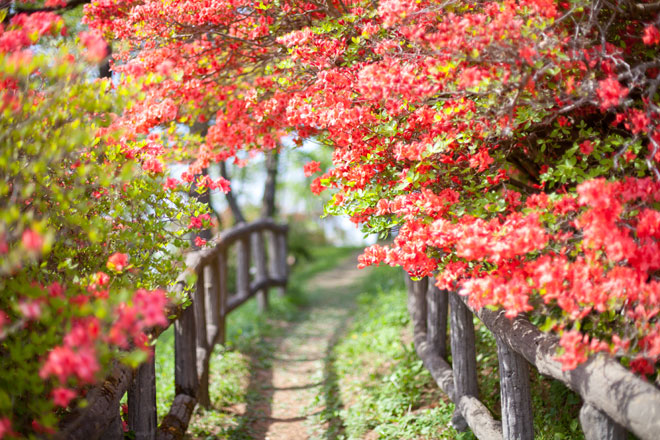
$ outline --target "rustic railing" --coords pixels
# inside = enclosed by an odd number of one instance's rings
[[[555,359],[558,343],[557,337],[542,332],[523,317],[508,319],[503,312],[484,309],[475,312],[469,307],[462,297],[453,292],[442,291],[435,287],[432,279],[425,278],[418,281],[408,280],[408,308],[412,318],[416,351],[438,385],[457,406],[452,423],[457,430],[465,430],[468,425],[479,440],[532,440],[534,436],[529,373],[529,365],[533,366],[542,374],[558,380],[580,395],[584,402],[579,415],[579,420],[587,440],[627,440],[629,431],[642,440],[660,440],[660,390],[623,367],[619,362],[604,355],[597,355],[570,371],[563,371],[560,363]],[[501,421],[496,420],[478,397],[475,339],[473,312],[495,336],[499,364],[501,408]],[[452,366],[447,363],[447,325],[449,308]]]
[[[222,233],[215,241],[215,246],[188,255],[186,263],[187,268],[175,288],[180,294],[185,286],[185,273],[194,272],[198,277],[191,295],[192,304],[184,309],[178,308],[169,322],[174,325],[175,365],[175,397],[169,412],[157,427],[155,362],[153,358],[143,364],[135,371],[119,363],[104,382],[90,391],[87,396],[88,406],[72,420],[67,422],[57,437],[62,439],[103,440],[123,439],[123,432],[119,409],[119,403],[124,393],[128,392],[128,425],[137,440],[165,440],[182,438],[186,431],[195,405],[210,406],[209,391],[209,359],[215,345],[224,342],[227,315],[255,295],[260,308],[265,309],[268,304],[268,289],[275,287],[283,294],[288,280],[287,249],[287,226],[278,225],[268,218],[251,223],[239,225]],[[235,292],[228,292],[229,249],[236,245]]]

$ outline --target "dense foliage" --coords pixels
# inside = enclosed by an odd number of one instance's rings
[[[225,180],[213,181],[201,173],[210,163],[236,158],[238,150],[271,150],[284,132],[293,132],[301,140],[312,136],[333,148],[334,167],[315,179],[311,189],[316,193],[330,188],[334,195],[326,210],[332,214],[347,214],[366,231],[385,234],[395,226],[399,232],[392,245],[367,248],[360,265],[383,263],[402,266],[414,276],[436,275],[439,287],[457,289],[475,306],[502,306],[510,317],[530,312],[546,330],[561,334],[561,360],[568,370],[598,351],[610,352],[643,374],[656,374],[660,352],[657,315],[660,310],[660,210],[658,57],[660,5],[644,0],[493,0],[383,0],[379,2],[209,0],[94,0],[84,9],[90,30],[82,39],[96,52],[100,37],[114,41],[115,65],[121,87],[139,83],[141,96],[111,123],[123,131],[126,144],[100,142],[81,156],[86,167],[99,162],[93,148],[108,148],[107,156],[142,164],[145,186],[163,171],[164,161],[192,158],[194,162],[182,180],[203,187],[228,189]],[[17,226],[7,226],[9,248],[35,261],[46,261],[30,255],[37,237],[47,246],[62,242],[37,223],[22,219]],[[115,200],[104,207],[103,215],[118,219],[127,214],[115,203],[151,203],[169,213],[180,207],[133,193],[127,201],[117,185],[98,200]],[[128,244],[100,239],[96,242],[83,229],[80,248],[91,242],[89,262],[100,262],[114,252],[127,253]],[[29,108],[17,106],[32,127],[13,141],[43,135],[49,140],[60,127],[54,120],[44,129]],[[20,46],[6,44],[11,27],[4,31],[2,42],[5,76],[16,75],[9,60],[21,56]],[[130,263],[151,267],[159,253],[130,253]],[[22,73],[30,81],[45,82],[44,73],[69,64],[44,62],[38,75]],[[158,273],[143,272],[140,278],[127,271],[116,271],[151,290],[157,283],[143,282]],[[22,303],[17,293],[8,297],[14,323]],[[87,286],[85,280],[99,268],[91,266],[70,285]],[[304,170],[307,176],[319,172],[318,163],[310,163]],[[33,105],[59,99],[55,94],[40,97]],[[14,187],[10,185],[2,197],[8,207]],[[84,114],[104,121],[102,112],[91,109]],[[81,178],[79,189],[100,184]],[[200,227],[207,217],[196,217],[189,226]],[[193,127],[192,135],[176,128],[182,124]],[[183,183],[169,178],[166,186],[176,188]],[[96,226],[104,234],[122,234]],[[81,224],[95,223],[85,214]],[[101,178],[126,174],[105,172]],[[49,277],[37,281],[49,286]]]
[[[571,0],[448,1],[315,2],[187,1],[94,1],[87,9],[89,23],[124,44],[117,70],[139,76],[151,71],[168,72],[168,80],[150,86],[144,106],[131,115],[138,130],[149,124],[196,119],[213,121],[190,174],[195,174],[210,161],[228,159],[240,148],[270,148],[282,130],[293,130],[301,138],[314,135],[334,148],[334,167],[313,182],[312,191],[335,190],[328,213],[347,213],[367,231],[384,233],[396,225],[400,232],[391,246],[368,248],[360,261],[363,266],[381,262],[401,266],[417,277],[436,273],[439,287],[459,289],[474,306],[503,306],[509,316],[532,311],[547,317],[543,328],[561,333],[564,352],[560,358],[569,369],[597,350],[623,356],[637,372],[653,373],[660,354],[660,334],[657,329],[660,220],[658,209],[658,68],[658,7],[656,3]],[[317,164],[310,164],[304,172],[315,173]]]
[[[0,425],[0,438],[10,437],[33,438],[56,428],[58,417],[84,403],[85,389],[106,375],[113,358],[135,366],[151,355],[147,334],[153,327],[167,325],[165,308],[170,300],[165,290],[178,273],[177,265],[189,219],[200,206],[184,200],[176,186],[167,185],[158,153],[163,147],[146,138],[128,138],[115,121],[129,100],[136,99],[138,87],[114,86],[110,81],[90,78],[90,69],[106,55],[107,44],[93,32],[83,32],[75,38],[61,38],[67,31],[61,18],[50,11],[12,17],[0,29],[0,239]]]

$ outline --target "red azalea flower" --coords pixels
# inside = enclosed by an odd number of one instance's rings
[[[107,267],[111,270],[118,272],[123,271],[128,264],[128,255],[123,253],[113,253],[108,259],[107,263]]]

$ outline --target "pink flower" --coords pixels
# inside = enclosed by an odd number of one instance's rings
[[[109,275],[105,274],[107,273],[102,272],[98,271],[95,276],[96,280],[96,283],[100,286],[104,286],[109,283],[110,279]]]
[[[304,165],[304,176],[309,177],[313,174],[319,171],[320,171],[320,163],[316,161],[312,161]]]
[[[55,281],[48,286],[48,292],[51,297],[61,297],[63,294],[65,289],[64,288],[59,282]]]
[[[20,301],[18,305],[19,309],[24,317],[29,320],[37,320],[41,316],[42,312],[39,302],[35,301]]]
[[[0,419],[0,439],[2,439],[5,435],[12,434],[11,423],[11,421],[6,417],[4,417]]]
[[[488,151],[482,148],[478,153],[470,157],[469,162],[469,166],[472,168],[478,168],[478,172],[483,172],[494,162],[493,158],[489,155]]]
[[[53,389],[52,394],[53,401],[55,405],[65,408],[69,405],[70,401],[76,396],[76,392],[70,389],[62,387],[57,388]]]
[[[105,58],[108,52],[108,48],[107,44],[98,30],[93,30],[89,32],[84,31],[80,33],[80,40],[87,50],[86,57],[90,62],[100,62]]]
[[[161,161],[154,157],[149,156],[143,163],[142,166],[142,170],[155,174],[159,174],[164,171],[164,167]]]
[[[580,151],[585,155],[590,155],[594,148],[593,146],[593,142],[588,140],[583,141],[579,146]]]
[[[649,24],[644,30],[644,35],[643,33],[642,41],[647,45],[656,45],[660,43],[660,31],[653,24]]]
[[[192,216],[190,220],[190,222],[188,226],[188,229],[200,229],[203,227],[203,223],[201,218],[199,217]]]
[[[8,315],[4,312],[0,310],[0,337],[2,334],[2,328],[10,322]]]
[[[7,243],[6,238],[4,234],[1,234],[0,237],[0,255],[7,254],[9,250],[8,244]]]
[[[216,181],[215,183],[216,187],[224,193],[227,194],[230,190],[230,181],[222,177],[219,177]]]
[[[597,92],[597,94],[601,102],[601,108],[604,110],[619,105],[621,99],[627,96],[629,89],[622,86],[618,80],[615,77],[611,76],[606,79],[598,82],[599,86]]]
[[[123,271],[128,264],[128,255],[123,253],[114,253],[108,258],[107,265],[108,269],[118,272]]]
[[[141,289],[136,292],[134,299],[135,305],[142,315],[143,319],[141,324],[146,327],[161,326],[163,327],[167,325],[168,321],[165,315],[165,308],[168,302],[167,297],[164,291],[158,289],[151,291]]]
[[[562,371],[566,371],[574,369],[577,365],[586,361],[587,360],[586,347],[584,341],[585,337],[578,331],[572,330],[564,332],[560,339],[560,346],[564,349],[564,353],[556,358],[562,363]]]
[[[201,237],[197,236],[194,241],[194,242],[197,247],[200,247],[204,246],[207,242],[206,240]]]
[[[317,178],[313,180],[314,181],[310,184],[310,188],[313,194],[318,195],[326,188],[320,183],[320,178]]]
[[[537,52],[534,48],[529,46],[526,46],[519,49],[519,56],[526,61],[529,65],[533,65],[533,58],[537,56]]]
[[[37,253],[41,252],[43,245],[43,239],[40,234],[35,231],[31,229],[26,229],[22,235],[22,243],[25,249],[31,252]]]
[[[177,179],[168,177],[165,182],[164,187],[166,189],[173,190],[177,189],[177,188],[180,183]]]
[[[57,377],[61,383],[65,383],[67,379],[71,376],[74,370],[75,354],[69,347],[55,347],[50,352],[46,361],[39,372],[40,378],[45,379],[51,375]]]

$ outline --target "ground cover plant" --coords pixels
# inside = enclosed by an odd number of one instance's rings
[[[319,398],[327,407],[319,416],[328,422],[337,419],[335,423],[340,429],[320,437],[330,439],[339,438],[352,439],[371,438],[394,439],[474,439],[472,432],[458,433],[450,425],[455,406],[439,389],[417,356],[412,345],[412,330],[406,304],[407,296],[401,271],[382,267],[369,274],[358,297],[354,321],[332,350],[331,361],[338,380],[339,397],[333,400],[320,393]],[[557,381],[545,378],[533,370],[531,375],[535,438],[541,440],[584,439],[576,416],[582,402],[579,396]],[[500,395],[497,354],[495,339],[488,329],[475,319],[478,374],[480,398],[499,420],[500,414]]]

